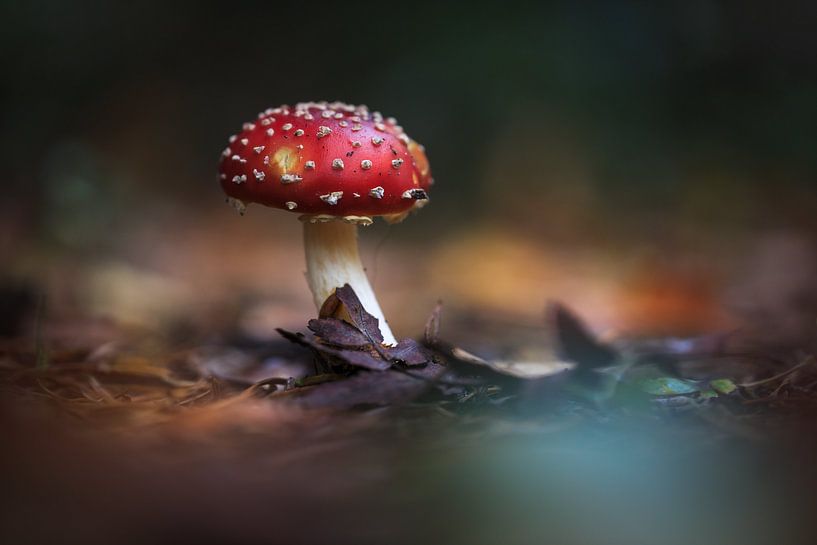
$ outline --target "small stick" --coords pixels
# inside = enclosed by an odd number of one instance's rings
[[[801,368],[812,363],[814,359],[810,356],[803,361],[787,370],[768,378],[757,381],[747,383],[739,384],[740,387],[745,388],[751,388],[783,378]]]

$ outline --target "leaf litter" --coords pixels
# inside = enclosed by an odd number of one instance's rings
[[[10,340],[0,344],[0,416],[11,458],[27,460],[32,470],[17,477],[19,483],[74,501],[78,489],[105,499],[91,515],[95,523],[121,511],[131,514],[140,490],[146,491],[143,511],[161,519],[177,505],[197,504],[209,489],[213,507],[199,524],[235,522],[230,538],[246,535],[268,536],[270,515],[289,521],[329,498],[340,519],[334,526],[347,528],[350,520],[364,534],[380,523],[387,531],[372,542],[382,542],[398,528],[410,535],[412,524],[398,517],[415,512],[420,493],[465,490],[459,482],[446,489],[445,473],[462,470],[492,448],[529,451],[549,473],[561,458],[580,460],[589,441],[603,463],[612,446],[652,436],[664,453],[696,449],[709,461],[719,445],[774,440],[788,431],[805,436],[797,422],[812,421],[817,398],[817,374],[812,356],[795,350],[772,352],[733,345],[735,336],[691,339],[600,339],[574,311],[556,301],[547,305],[541,330],[542,356],[481,355],[487,346],[447,341],[442,303],[433,308],[421,337],[384,347],[376,320],[365,312],[351,288],[343,287],[324,307],[324,311],[301,331],[278,330],[282,338],[255,344],[232,338],[218,344],[170,350],[148,349],[124,342],[67,349],[49,345],[49,366],[38,368],[36,353],[28,344]],[[467,476],[480,498],[490,484],[492,465]],[[286,541],[295,543],[307,529],[327,526],[323,512],[320,526],[309,520],[275,529],[296,534]],[[517,464],[519,472],[536,471],[535,462]],[[408,482],[390,479],[389,472],[408,473]],[[433,505],[447,516],[450,505]],[[391,503],[408,497],[401,510]]]
[[[318,318],[309,321],[305,333],[277,329],[283,340],[301,349],[296,363],[308,370],[301,376],[276,376],[249,382],[246,375],[214,371],[211,365],[202,366],[195,348],[159,357],[148,357],[112,347],[65,354],[53,350],[49,367],[37,366],[37,354],[11,345],[4,347],[0,372],[0,387],[21,396],[47,399],[77,416],[115,419],[117,415],[128,414],[128,422],[158,423],[192,410],[204,411],[244,402],[279,403],[302,410],[366,410],[415,406],[454,415],[493,414],[498,417],[534,418],[564,413],[565,408],[598,418],[638,408],[643,411],[690,410],[705,411],[715,406],[742,421],[753,415],[759,424],[779,414],[815,409],[817,398],[817,374],[812,356],[800,354],[791,358],[738,351],[730,355],[726,335],[688,339],[637,339],[599,340],[576,314],[561,303],[551,302],[545,307],[545,343],[552,345],[552,356],[538,360],[486,359],[444,339],[442,332],[443,305],[439,302],[430,314],[421,339],[402,339],[394,346],[384,345],[377,318],[365,311],[351,286],[340,287],[323,305]],[[741,373],[725,375],[717,362],[730,360]],[[244,368],[251,366],[254,357],[245,355]]]

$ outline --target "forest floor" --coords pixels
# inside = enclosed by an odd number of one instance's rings
[[[817,361],[810,345],[758,343],[740,332],[691,338],[597,339],[569,308],[551,303],[541,329],[530,331],[500,330],[501,342],[536,345],[538,357],[530,361],[484,359],[446,341],[443,307],[433,310],[423,333],[392,348],[381,346],[377,325],[360,307],[352,290],[342,290],[300,334],[281,330],[280,341],[259,342],[228,332],[217,345],[159,348],[112,324],[78,320],[69,324],[71,343],[41,335],[35,343],[9,338],[0,345],[0,428],[2,432],[3,502],[0,537],[4,543],[545,543],[810,543],[817,534],[812,512],[817,448]],[[474,345],[490,345],[483,328],[473,327]]]

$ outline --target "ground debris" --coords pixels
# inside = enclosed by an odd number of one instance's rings
[[[208,414],[245,403],[340,411],[413,406],[435,407],[456,417],[488,414],[504,418],[550,418],[567,414],[602,420],[620,414],[651,415],[717,409],[719,427],[730,418],[741,421],[732,427],[742,429],[754,422],[764,428],[779,418],[813,413],[817,408],[817,369],[813,356],[800,352],[771,356],[743,349],[732,352],[737,334],[708,336],[694,339],[635,339],[599,340],[577,314],[561,303],[548,303],[541,343],[552,348],[552,356],[528,359],[482,357],[444,339],[441,332],[443,305],[438,302],[428,319],[422,341],[404,339],[394,346],[383,345],[377,320],[365,311],[351,287],[345,285],[326,301],[318,318],[309,321],[306,332],[278,331],[285,341],[250,347],[231,344],[162,351],[140,351],[120,342],[61,350],[52,348],[48,366],[38,366],[34,348],[9,342],[0,346],[0,389],[20,397],[48,401],[69,414],[127,427],[137,423],[148,425]]]

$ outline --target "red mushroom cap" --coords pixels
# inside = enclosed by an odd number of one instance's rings
[[[260,113],[256,122],[245,123],[241,132],[231,138],[228,146],[223,152],[219,167],[221,185],[227,195],[240,205],[255,203],[327,219],[335,217],[367,223],[376,215],[398,222],[413,209],[426,203],[429,186],[433,183],[423,147],[408,137],[393,118],[384,119],[379,112],[370,113],[365,106],[321,102],[317,103],[299,103],[295,107],[283,106]]]

